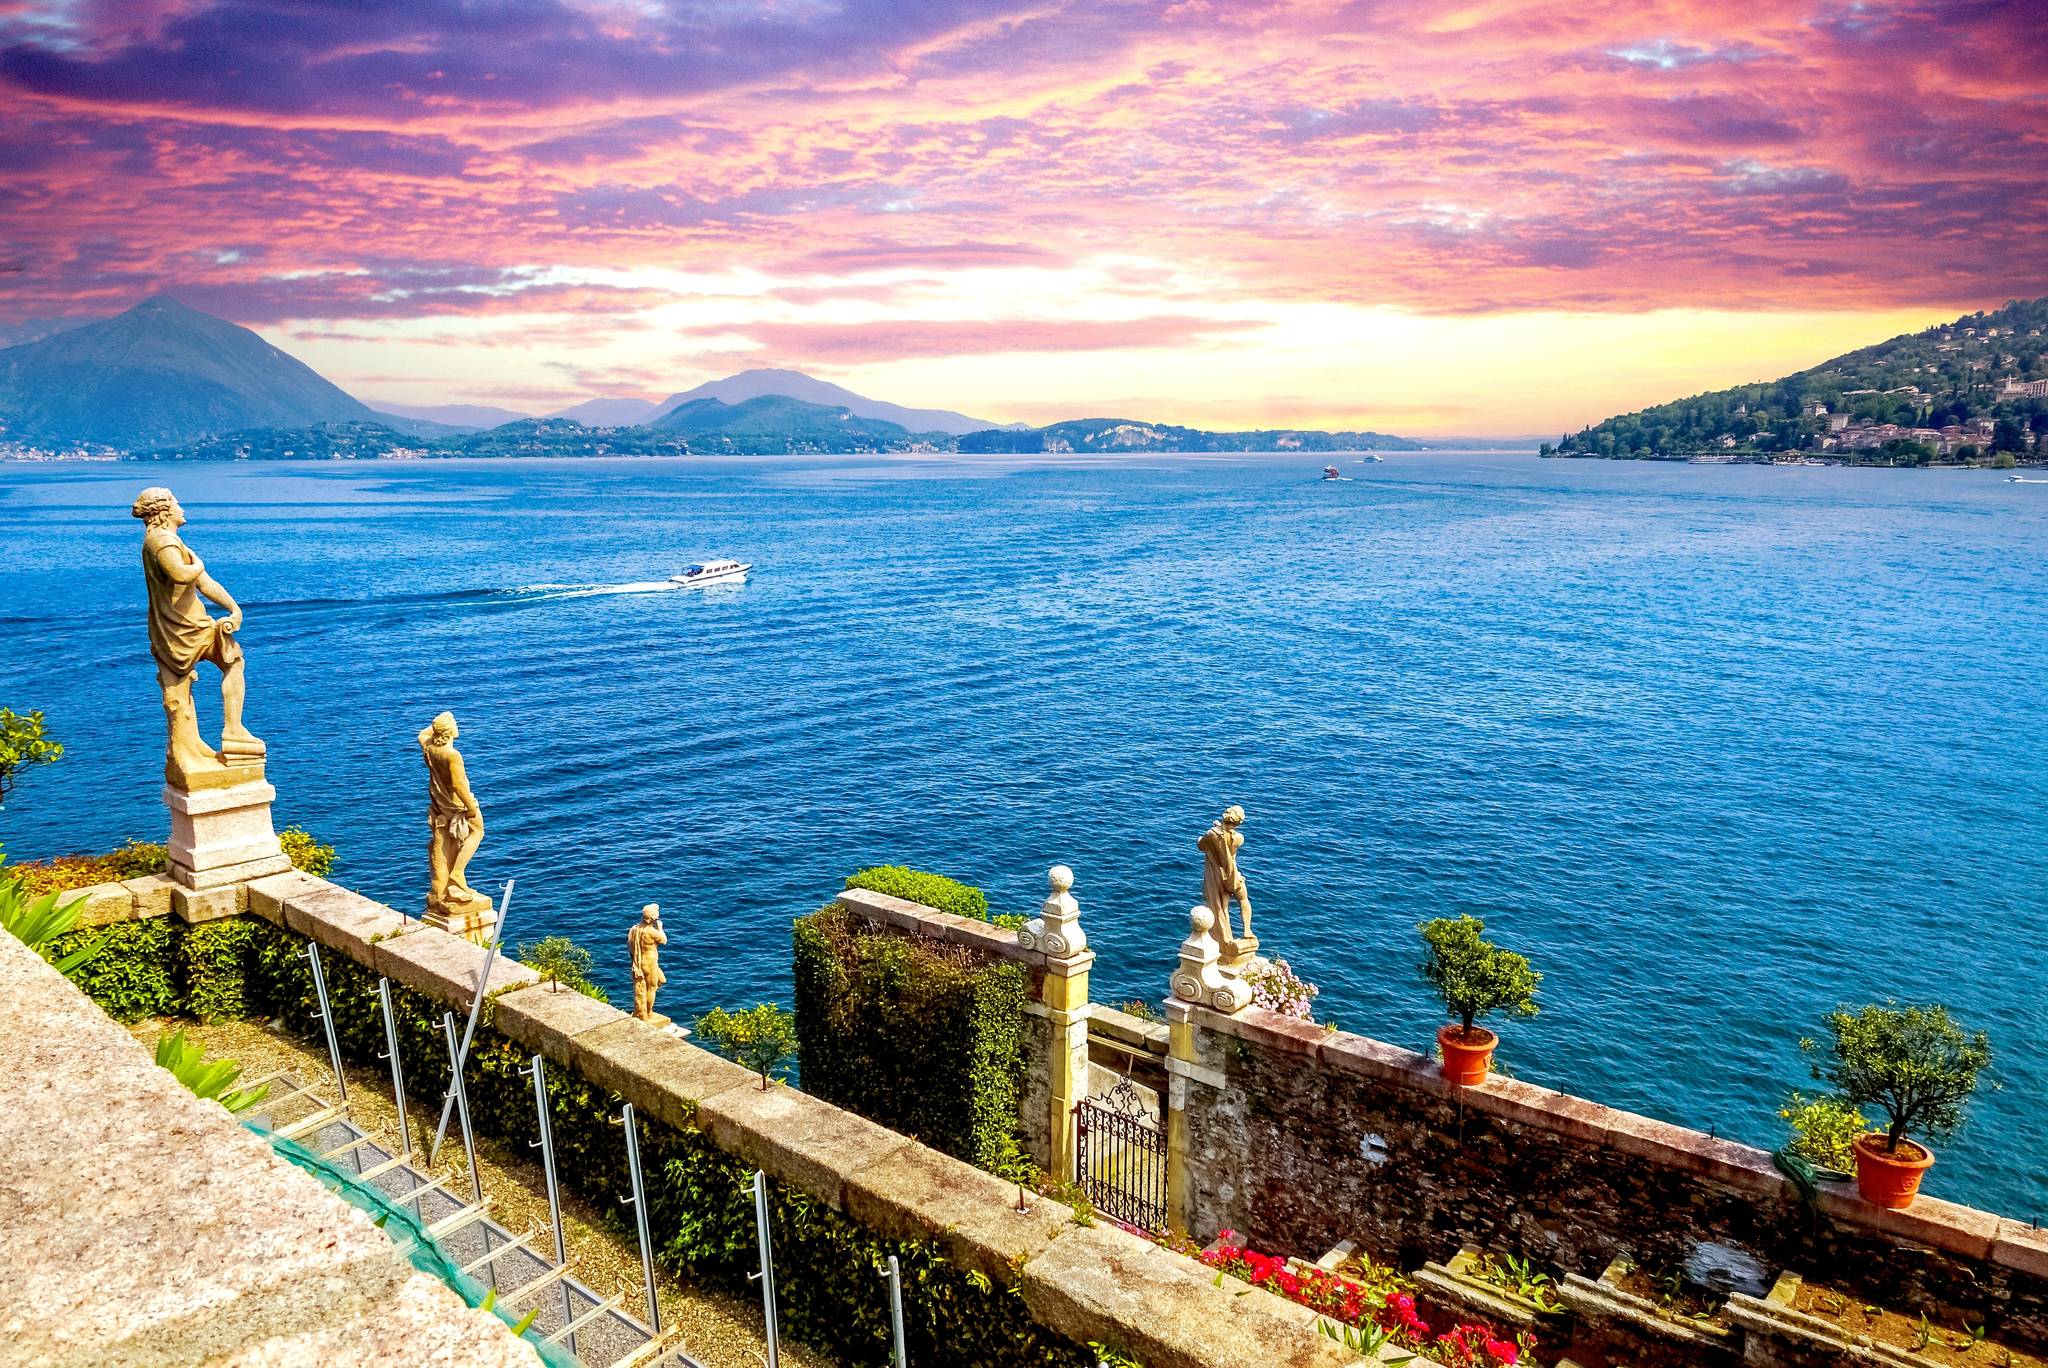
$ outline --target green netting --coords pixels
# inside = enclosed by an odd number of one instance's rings
[[[495,1306],[495,1294],[467,1274],[428,1231],[424,1222],[393,1197],[358,1179],[356,1175],[260,1125],[246,1122],[250,1129],[267,1140],[280,1156],[316,1178],[346,1201],[369,1214],[418,1269],[443,1281],[471,1307],[490,1310],[512,1330],[519,1322]],[[528,1330],[526,1340],[549,1368],[581,1368],[580,1361],[565,1349],[541,1342],[536,1331]]]

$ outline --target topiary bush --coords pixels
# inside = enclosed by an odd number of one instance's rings
[[[945,876],[902,866],[879,866],[862,869],[847,878],[844,887],[880,892],[932,907],[940,911],[976,920],[989,921],[986,896],[980,889]]]
[[[868,929],[834,905],[799,920],[794,928],[794,966],[799,1068],[805,1090],[992,1172],[1019,1177],[1018,1114],[1024,1074],[1023,1023],[1030,982],[1022,966],[965,948]]]

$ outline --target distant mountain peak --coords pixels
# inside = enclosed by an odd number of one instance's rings
[[[298,429],[328,422],[376,422],[370,409],[252,331],[158,293],[119,314],[0,351],[0,439],[61,444],[88,443],[132,450],[149,450],[218,434],[253,429]]]
[[[995,423],[948,410],[911,408],[870,398],[843,387],[793,369],[764,367],[745,370],[673,395],[661,403],[647,421],[654,421],[686,403],[711,397],[732,405],[773,395],[813,405],[844,408],[855,417],[897,425],[911,432],[939,432],[954,436],[997,427]]]

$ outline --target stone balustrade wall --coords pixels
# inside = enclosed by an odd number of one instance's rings
[[[1903,1213],[1873,1208],[1839,1185],[1824,1185],[1811,1213],[1764,1151],[1504,1077],[1467,1089],[1447,1084],[1431,1057],[1255,1008],[1231,1018],[1198,1007],[1191,1013],[1196,1059],[1173,1064],[1189,1122],[1189,1229],[1200,1239],[1233,1228],[1259,1249],[1314,1258],[1344,1240],[1403,1269],[1450,1258],[1463,1244],[1531,1258],[1550,1269],[1597,1278],[1612,1257],[1626,1253],[1645,1269],[1678,1268],[1697,1258],[1749,1269],[1765,1284],[1788,1268],[1888,1306],[1950,1308],[1943,1325],[1991,1323],[1997,1337],[2015,1345],[2048,1346],[2048,1230],[1925,1196]]]
[[[1360,1359],[1318,1331],[1310,1311],[1269,1293],[1226,1280],[1182,1256],[1107,1224],[1078,1225],[1065,1205],[1034,1195],[1020,1212],[1018,1187],[792,1088],[761,1089],[757,1075],[594,999],[541,986],[532,971],[500,958],[491,975],[492,1010],[486,1027],[618,1097],[659,1123],[700,1134],[719,1150],[826,1205],[880,1238],[934,1242],[953,1263],[1017,1289],[1033,1320],[1073,1343],[1113,1345],[1151,1368],[1341,1368]],[[328,881],[292,871],[251,882],[238,894],[238,907],[454,1008],[467,1008],[486,951]],[[169,901],[116,884],[89,891],[96,923],[172,914]],[[936,933],[986,945],[1030,963],[1011,933],[954,917]],[[848,1268],[847,1278],[870,1278],[866,1268]]]

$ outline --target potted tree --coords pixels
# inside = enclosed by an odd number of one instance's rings
[[[1852,1143],[1859,1192],[1865,1200],[1884,1208],[1903,1209],[1912,1204],[1924,1173],[1935,1162],[1931,1150],[1907,1136],[1909,1132],[1932,1139],[1952,1136],[1964,1120],[1964,1107],[1991,1059],[1987,1034],[1965,1031],[1942,1005],[1901,1007],[1890,1002],[1853,1011],[1837,1010],[1825,1019],[1832,1039],[1832,1064],[1815,1064],[1814,1076],[1835,1086],[1847,1102],[1880,1107],[1888,1121],[1885,1131],[1860,1134]],[[1802,1049],[1819,1049],[1814,1041],[1802,1040]]]
[[[1541,976],[1524,957],[1483,939],[1485,924],[1480,918],[1462,916],[1424,922],[1419,929],[1428,951],[1420,970],[1459,1022],[1443,1026],[1437,1033],[1445,1078],[1462,1085],[1480,1084],[1486,1079],[1498,1036],[1476,1022],[1497,1010],[1530,1017],[1538,1012],[1534,1000]]]

